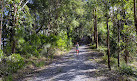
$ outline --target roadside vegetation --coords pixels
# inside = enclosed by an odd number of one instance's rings
[[[136,6],[137,0],[1,0],[0,3],[0,62],[0,76],[4,80],[9,81],[13,80],[13,74],[17,74],[20,70],[24,71],[23,69],[27,70],[27,68],[31,68],[32,72],[36,67],[43,67],[56,58],[59,57],[67,52],[78,42],[81,44],[90,44],[91,48],[104,53],[102,59],[108,67],[109,71],[116,69],[120,75],[132,76],[137,79],[137,34],[137,27]]]

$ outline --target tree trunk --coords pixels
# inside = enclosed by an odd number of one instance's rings
[[[97,19],[96,8],[95,9],[93,13],[94,13],[93,17],[94,15],[94,41],[96,44],[96,48],[98,48],[98,38],[97,25]]]
[[[17,8],[16,4],[13,4],[14,9],[13,14],[14,14],[12,18],[13,18],[13,23],[12,21],[13,25],[11,34],[12,36],[12,49],[11,47],[12,53],[15,53],[16,47],[15,32],[16,22],[16,18]]]
[[[133,0],[134,4],[134,23],[136,30],[136,36],[137,34],[137,23],[136,10],[136,0]],[[136,49],[136,54],[137,52],[137,48]],[[137,42],[136,45],[137,46]]]
[[[107,22],[106,20],[107,28],[107,49],[108,61],[108,66],[109,70],[111,70],[110,61],[110,53],[109,40],[109,32],[108,19],[108,15],[107,18]]]
[[[2,30],[3,18],[3,13],[4,7],[3,6],[4,0],[2,0],[1,3],[1,17],[0,21],[1,19],[0,26],[0,50],[1,48],[2,39],[1,41],[2,36]]]
[[[125,45],[124,58],[126,65],[128,62],[129,53],[128,48],[128,41],[129,43],[127,36],[125,34],[124,38],[125,42],[126,45]]]
[[[15,42],[16,44],[15,39],[15,30],[13,28],[12,32],[13,30],[12,34],[12,38],[13,36],[12,41],[12,53],[15,53],[15,44],[16,46]]]
[[[136,29],[136,35],[137,33],[137,24],[136,11],[136,0],[132,0],[134,1],[134,22]]]
[[[70,37],[69,33],[70,35],[70,30],[68,26],[67,29],[67,34],[68,40],[67,47],[69,47],[70,43]]]
[[[120,66],[119,57],[120,50],[119,46],[120,42],[120,24],[118,19],[118,58],[117,56],[118,62],[118,68]]]
[[[98,48],[98,37],[97,24],[97,19],[96,8],[95,11],[95,25],[96,37],[96,48]]]
[[[125,53],[124,58],[126,65],[128,63],[129,51],[128,52],[127,47],[124,52]]]
[[[118,68],[120,66],[119,57],[120,50],[119,46],[120,42],[120,24],[118,19],[118,58],[117,56],[118,62]]]
[[[94,45],[96,42],[96,36],[95,25],[95,17],[93,21],[94,27]]]

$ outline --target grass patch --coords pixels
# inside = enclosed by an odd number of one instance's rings
[[[94,45],[90,44],[88,45],[90,49],[96,49],[96,45],[94,44],[92,44]]]
[[[107,47],[103,46],[99,46],[98,48],[99,52],[101,52],[105,54],[107,50]]]
[[[112,66],[116,64],[117,63],[117,59],[113,57],[110,57],[110,65]],[[107,64],[108,62],[108,56],[106,54],[102,57],[102,61],[106,62],[104,63]]]
[[[39,62],[35,62],[35,66],[38,67],[43,67],[45,65],[45,61],[41,61]]]
[[[119,69],[118,67],[118,72],[122,75],[133,75],[134,73],[133,68],[130,66],[123,63]]]

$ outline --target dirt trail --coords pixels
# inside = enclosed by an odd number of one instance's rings
[[[80,46],[80,51],[79,55],[76,55],[75,50],[76,49],[73,49],[67,54],[58,61],[54,62],[48,66],[48,67],[41,71],[37,73],[33,74],[27,75],[29,77],[27,77],[21,81],[108,81],[106,80],[111,81],[111,79],[107,77],[102,74],[99,74],[103,72],[99,71],[99,69],[101,69],[105,67],[105,66],[97,64],[94,59],[97,58],[98,58],[99,53],[93,52],[89,52],[88,47],[89,46]]]

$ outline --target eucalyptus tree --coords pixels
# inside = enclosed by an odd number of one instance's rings
[[[137,22],[136,9],[136,0],[133,0],[134,6],[134,23],[136,30],[136,36],[137,34]],[[137,43],[136,41],[136,45],[137,47]],[[137,50],[137,49],[136,48],[136,50]]]
[[[3,17],[4,17],[3,24],[3,28],[4,26],[3,31],[3,36],[2,34],[3,38],[2,36],[3,39],[7,39],[6,44],[5,43],[4,44],[5,40],[3,40],[3,50],[5,45],[6,48],[5,49],[7,50],[9,54],[17,52],[15,50],[17,46],[18,41],[17,37],[18,37],[17,35],[19,34],[18,31],[19,30],[23,28],[21,25],[23,24],[22,21],[23,23],[25,18],[24,14],[29,14],[25,12],[28,10],[28,9],[26,5],[28,2],[28,1],[12,0],[3,0],[5,1],[4,3],[5,5]],[[11,41],[8,41],[9,40]]]
[[[124,28],[122,33],[125,34],[125,42],[124,40],[125,44],[125,49],[124,54],[125,52],[124,56],[125,62],[128,63],[129,61],[129,57],[135,56],[133,55],[136,54],[136,44],[135,46],[136,42],[136,36],[135,38],[136,34],[136,31],[134,27],[137,27],[133,25],[137,24],[136,23],[136,21],[133,16],[134,14],[135,13],[131,10],[133,10],[135,5],[133,5],[133,1],[131,0],[122,2],[124,5],[125,6],[124,9],[122,7],[123,12],[122,10],[123,14],[123,17],[122,15],[124,22],[123,20],[124,24],[123,26]],[[132,5],[130,7],[127,5]]]
[[[4,6],[5,5],[4,0],[1,0],[0,3],[0,8],[1,6],[0,10],[1,8],[0,13],[0,22],[1,20],[0,25],[0,50],[1,48],[2,39],[1,41],[2,38],[2,34],[3,22],[3,18]]]
[[[97,1],[99,0],[95,0],[93,3],[94,6],[95,4],[93,11],[94,23],[94,40],[96,44],[96,48],[98,48],[98,33],[97,29],[98,31],[97,24]]]
[[[106,10],[106,14],[105,15],[106,19],[107,31],[107,49],[108,61],[108,67],[111,71],[110,60],[110,47],[109,42],[110,34],[108,22],[109,22],[109,16],[108,11],[110,7],[109,1],[105,1],[104,3],[105,3]]]
[[[136,28],[136,34],[137,32],[137,23],[136,10],[136,0],[133,0],[134,6],[134,24]]]
[[[121,24],[119,17],[118,16],[120,12],[120,11],[119,7],[120,9],[119,4],[120,6],[119,1],[112,0],[110,1],[111,5],[111,10],[110,8],[111,15],[111,19],[113,23],[112,31],[113,35],[112,34],[113,38],[112,39],[113,41],[110,48],[112,51],[111,52],[115,54],[116,51],[117,54],[117,58],[118,68],[120,65],[120,36],[121,30],[121,26],[120,22]]]
[[[115,54],[116,51],[117,55],[118,63],[118,68],[120,65],[120,61],[121,61],[119,57],[120,57],[121,55],[127,64],[128,59],[131,55],[129,54],[134,54],[136,46],[132,44],[135,44],[136,40],[135,42],[135,30],[133,30],[133,22],[134,18],[133,15],[133,11],[132,11],[134,7],[133,2],[132,0],[124,1],[116,0],[118,1],[112,0],[111,1],[112,10],[110,12],[112,11],[113,13],[113,15],[111,16],[113,24],[113,28],[112,35],[113,38],[111,40],[113,39],[113,42],[111,44],[111,50],[114,52],[111,52]],[[131,49],[132,47],[132,51]]]
[[[94,34],[94,43],[96,44],[96,48],[98,48],[98,30],[97,26],[98,22],[97,24],[98,19],[97,15],[99,10],[98,9],[99,3],[98,5],[98,0],[88,0],[87,3],[87,5],[85,5],[89,8],[85,9],[87,11],[87,15],[86,19],[87,21],[90,20],[91,25],[93,24]],[[91,21],[93,22],[92,24]],[[92,28],[91,27],[91,29],[92,29]]]

